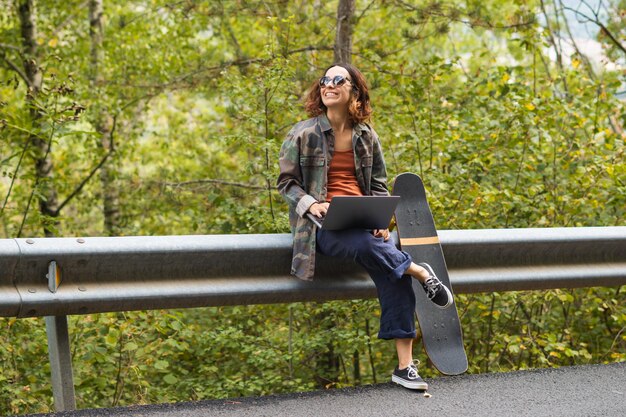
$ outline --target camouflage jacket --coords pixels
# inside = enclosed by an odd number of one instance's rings
[[[334,135],[328,118],[323,114],[317,117],[300,122],[293,127],[282,145],[279,158],[280,172],[277,182],[277,188],[289,204],[289,218],[294,240],[291,273],[304,280],[313,280],[315,265],[316,237],[316,227],[305,215],[313,202],[325,202],[327,191],[327,175],[334,152]],[[379,139],[374,130],[368,124],[358,124],[353,127],[352,141],[355,158],[356,177],[363,195],[388,195],[386,169]]]

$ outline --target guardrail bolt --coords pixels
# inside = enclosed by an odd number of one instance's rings
[[[26,243],[29,244],[33,244],[36,242],[32,239],[26,239]]]
[[[81,243],[85,243],[85,240],[83,238],[79,238],[78,240],[77,238],[77,242],[83,244]]]

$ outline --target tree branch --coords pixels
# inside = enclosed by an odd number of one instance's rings
[[[77,195],[81,192],[84,187],[89,181],[96,173],[105,163],[112,154],[114,153],[114,149],[111,149],[93,169],[90,173],[78,186],[58,207],[54,213],[55,216],[58,216],[62,209]]]
[[[210,184],[231,186],[257,190],[266,190],[266,186],[260,186],[249,184],[242,183],[219,179],[204,179],[200,180],[194,180],[175,183],[171,182],[162,182],[161,184],[165,186],[176,187],[178,188],[181,187],[198,184]]]
[[[607,36],[614,45],[619,49],[626,54],[626,46],[622,45],[620,42],[610,31],[599,19],[599,18],[595,12],[593,18],[581,12],[577,9],[572,8],[568,6],[563,6],[563,9],[568,10],[592,23],[599,27],[602,33]]]
[[[603,34],[607,36],[616,47],[626,54],[626,46],[622,45],[608,29],[605,25],[599,22],[597,23],[601,30]]]
[[[136,14],[134,17],[129,19],[130,20],[125,21],[122,27],[125,27],[132,24],[136,21],[144,21],[148,19],[148,15],[152,14],[153,15],[157,15],[162,9],[167,8],[172,9],[181,4],[189,3],[187,0],[182,0],[172,3],[166,3],[159,6],[154,9],[150,9],[145,11],[146,12]]]
[[[377,0],[372,0],[361,12],[355,19],[355,23],[358,23],[364,16],[374,4]]]
[[[114,135],[116,130],[117,124],[117,115],[113,117],[113,125],[110,132],[111,142],[110,150],[102,159],[92,170],[89,174],[78,186],[66,199],[62,202],[54,213],[55,216],[58,216],[62,209],[77,195],[81,192],[84,187],[100,168],[105,164],[108,159],[116,150],[114,143]]]
[[[73,21],[75,17],[82,14],[84,9],[90,1],[87,0],[82,3],[72,8],[73,13],[70,13],[64,21],[62,22],[52,30],[52,36],[56,36],[64,27]]]
[[[550,23],[550,17],[546,8],[544,0],[540,0],[540,6],[546,20],[546,24],[548,31],[548,36],[551,44],[554,49],[556,56],[556,62],[559,69],[560,77],[565,91],[566,97],[569,97],[569,90],[566,78],[563,74],[564,70],[562,55],[562,51],[560,45],[555,38],[555,32]]]
[[[9,49],[14,50],[21,53],[21,49],[20,48],[13,45],[6,44],[2,43],[0,43],[0,48],[5,49]]]
[[[457,17],[464,10],[458,9],[451,9],[454,11],[446,13],[441,6],[436,10],[428,10],[423,7],[415,6],[407,3],[401,0],[396,0],[396,3],[405,8],[405,10],[414,11],[425,11],[428,18],[433,17],[444,18],[451,22],[461,23],[472,28],[475,27],[479,27],[496,30],[500,30],[515,29],[531,25],[536,21],[533,19],[508,25],[497,25],[490,22],[474,18],[464,19]]]
[[[4,211],[11,193],[20,168],[25,154],[32,140],[32,136],[29,137],[22,151],[17,165],[12,176],[9,188],[2,207],[0,210],[0,216],[1,218]]]
[[[163,84],[121,84],[108,81],[109,85],[127,86],[144,89],[148,88],[161,89],[169,88],[179,83],[204,73],[220,71],[233,66],[245,66],[255,64],[265,64],[270,62],[276,57],[272,57],[268,58],[257,58],[239,59],[228,61],[216,66],[201,68],[174,78],[170,81]],[[323,46],[311,46],[295,49],[287,52],[286,56],[304,52],[315,51],[334,51],[333,47]]]
[[[31,87],[31,83],[28,77],[24,71],[8,58],[5,56],[4,52],[1,56],[3,60],[7,63],[10,68],[14,71],[26,82],[27,86]]]
[[[584,54],[582,52],[579,48],[576,42],[566,17],[563,11],[563,5],[562,0],[558,0],[561,7],[561,13],[563,17],[564,26],[565,28],[571,43],[577,54],[582,58],[585,63],[585,67],[591,79],[595,80],[597,78],[589,58]]]
[[[41,179],[41,174],[38,169],[36,180],[28,200],[27,206],[24,213],[16,238],[22,237],[21,236],[32,201]],[[54,136],[56,129],[56,125],[54,122],[52,125],[52,130],[50,134],[49,139],[47,143],[47,147],[46,152],[42,160],[46,160],[49,155],[51,151],[51,146]],[[31,139],[35,136],[29,136],[29,143]]]

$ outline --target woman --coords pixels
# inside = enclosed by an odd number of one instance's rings
[[[306,101],[306,109],[311,118],[294,125],[283,144],[279,155],[280,173],[277,183],[279,191],[289,203],[291,224],[294,235],[294,247],[291,273],[302,279],[313,280],[316,250],[325,255],[354,259],[366,269],[376,285],[381,308],[379,338],[395,340],[399,363],[392,375],[392,381],[408,388],[424,390],[429,387],[419,375],[412,358],[412,343],[416,335],[414,318],[415,296],[412,289],[412,279],[419,280],[431,301],[441,308],[447,308],[452,302],[451,292],[438,280],[429,264],[416,264],[406,252],[398,250],[389,238],[389,230],[352,230],[329,231],[317,228],[307,217],[307,212],[321,218],[326,212],[333,197],[337,195],[388,195],[386,180],[386,169],[378,136],[368,123],[371,111],[368,89],[363,75],[354,66],[346,64],[334,64],[326,70],[323,77],[310,88]]]

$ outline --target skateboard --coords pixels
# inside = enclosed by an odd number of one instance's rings
[[[424,186],[420,177],[411,173],[403,173],[396,178],[393,188],[393,195],[402,196],[395,213],[397,232],[401,249],[410,254],[414,262],[425,262],[430,265],[441,282],[452,291],[445,261],[431,212],[427,200]],[[446,309],[440,309],[428,299],[420,283],[414,278],[413,287],[416,298],[415,310],[422,336],[423,344],[427,354],[438,371],[446,375],[458,375],[467,371],[468,362],[463,343],[462,330],[455,302]]]

